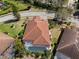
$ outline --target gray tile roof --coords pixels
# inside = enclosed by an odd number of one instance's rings
[[[4,51],[5,53],[5,51],[14,41],[15,40],[11,37],[1,32],[0,33],[0,56]]]
[[[62,35],[59,43],[57,49],[58,52],[62,53],[62,54],[67,56],[71,58],[72,59],[79,59],[79,39],[77,39],[78,35],[77,34],[78,31],[74,30],[76,29],[70,29],[66,28],[65,30],[64,28],[64,31]]]

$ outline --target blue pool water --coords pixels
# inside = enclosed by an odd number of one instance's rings
[[[33,52],[37,52],[44,51],[47,49],[44,47],[29,47],[29,50]]]

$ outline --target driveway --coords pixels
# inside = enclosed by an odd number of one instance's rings
[[[12,13],[8,13],[10,14],[1,15],[0,18],[0,22],[9,21],[7,20],[12,20],[16,19],[15,15],[14,17]]]

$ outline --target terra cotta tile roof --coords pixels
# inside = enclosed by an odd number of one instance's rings
[[[48,22],[41,17],[37,16],[36,16],[34,17],[33,18],[33,19],[27,23],[27,24],[24,35],[23,39],[26,40],[32,41],[32,44],[38,45],[36,44],[41,45],[50,45],[49,32],[48,26]]]

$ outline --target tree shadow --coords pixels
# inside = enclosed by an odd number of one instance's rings
[[[8,23],[17,22],[19,20],[16,19],[14,20],[3,21],[5,22],[3,23]]]

